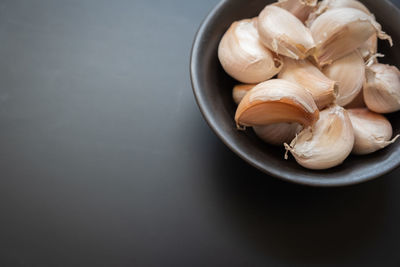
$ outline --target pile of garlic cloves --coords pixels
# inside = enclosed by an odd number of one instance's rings
[[[379,56],[377,46],[378,39],[386,40],[392,45],[392,38],[384,32],[372,13],[358,0],[281,0],[266,6],[257,17],[234,22],[221,39],[218,50],[218,55],[221,65],[228,74],[239,82],[232,90],[233,101],[238,105],[235,117],[237,128],[241,130],[251,126],[260,139],[272,145],[284,145],[287,159],[289,151],[302,167],[317,170],[331,168],[341,164],[350,154],[363,155],[375,152],[395,142],[399,136],[392,138],[393,132],[390,122],[382,114],[400,111],[400,72],[396,67],[378,63]]]

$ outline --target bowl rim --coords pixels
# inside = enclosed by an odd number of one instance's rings
[[[388,162],[391,164],[385,164],[385,167],[374,173],[365,173],[365,172],[355,179],[351,179],[343,177],[324,179],[325,178],[318,179],[306,177],[295,177],[282,172],[278,172],[272,168],[268,168],[268,166],[254,161],[240,147],[233,143],[228,141],[224,134],[222,129],[218,126],[209,109],[207,109],[206,100],[201,92],[201,87],[199,79],[196,73],[198,72],[198,57],[200,49],[202,45],[202,40],[206,33],[209,24],[231,0],[222,0],[215,5],[202,21],[195,35],[191,49],[190,64],[190,76],[193,93],[197,104],[203,117],[209,126],[218,137],[226,146],[243,160],[254,167],[266,174],[277,178],[287,182],[315,187],[336,187],[349,186],[364,183],[383,176],[396,169],[400,166],[400,159],[396,162]],[[395,4],[388,0],[383,0],[393,8],[400,12],[399,8]]]

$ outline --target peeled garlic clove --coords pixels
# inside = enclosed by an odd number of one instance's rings
[[[236,104],[239,105],[239,104],[248,91],[249,91],[257,85],[255,84],[240,84],[235,86],[234,87],[232,93],[233,99]]]
[[[236,112],[235,119],[237,125],[239,129],[243,126],[261,126],[275,123],[288,122],[296,122],[305,126],[311,125],[318,120],[319,112],[317,107],[310,93],[300,86],[285,80],[277,79],[273,79],[259,84],[247,93],[239,105]]]
[[[354,142],[354,137],[353,128],[347,112],[341,107],[337,106],[333,106],[320,112],[320,118],[314,126],[305,129],[291,142],[290,146],[285,144],[287,151],[290,151],[300,165],[306,168],[311,169],[318,170],[331,168],[341,164],[348,156],[352,150]]]
[[[345,106],[346,109],[351,109],[362,108],[366,107],[366,105],[364,101],[363,91],[362,89],[352,102]]]
[[[364,60],[367,61],[369,58],[377,53],[378,39],[376,34],[374,34],[364,43],[362,45],[358,50],[359,50]]]
[[[324,75],[320,70],[307,60],[295,60],[288,58],[284,58],[284,66],[278,76],[278,78],[287,80],[292,82],[297,83],[306,89],[311,93],[318,108],[322,109],[332,103],[336,99],[337,89],[337,83]]]
[[[274,4],[274,5],[284,9],[288,11],[298,18],[300,21],[305,22],[308,18],[310,14],[317,5],[317,0],[279,0],[278,3]]]
[[[302,129],[302,125],[295,123],[276,123],[278,124],[273,124],[262,126],[258,126],[252,127],[258,137],[268,144],[277,145],[281,145],[290,142]]]
[[[359,155],[363,155],[372,153],[378,150],[382,149],[391,144],[395,142],[400,136],[398,135],[392,140],[390,140],[392,136],[393,132],[392,127],[389,121],[383,116],[372,112],[365,108],[360,109],[352,109],[348,110],[349,116],[353,126],[355,138],[355,141],[352,153]]]
[[[320,2],[319,2],[318,6],[309,16],[308,21],[307,19],[306,24],[309,28],[310,27],[317,17],[329,10],[337,8],[352,8],[357,9],[369,15],[373,15],[371,13],[365,5],[360,2],[356,0],[324,0]]]
[[[344,106],[352,102],[362,89],[365,78],[365,63],[358,50],[353,50],[355,51],[335,61],[330,65],[326,66],[323,70],[324,74],[331,79],[337,81],[339,86],[338,94],[336,99],[336,103],[341,106]]]
[[[335,9],[329,10],[318,17],[311,26],[311,31],[317,47],[314,57],[320,66],[327,65],[351,52],[359,47],[370,38],[374,33],[381,39],[388,39],[391,44],[392,44],[390,36],[381,31],[381,26],[377,23],[373,17],[359,10],[352,8],[339,8]]]
[[[269,79],[276,75],[281,70],[281,61],[279,57],[274,54],[259,42],[259,38],[256,19],[245,19],[232,24],[221,40],[218,50],[218,56],[222,66],[227,73],[238,81],[245,83],[258,83]]]
[[[279,54],[287,56],[296,59],[303,59],[312,54],[315,48],[315,44],[310,32],[303,24],[303,23],[292,14],[284,9],[273,5],[269,5],[261,12],[258,18],[258,29],[260,37],[260,41],[271,50]]]
[[[363,91],[364,93],[364,100],[368,108],[372,111],[379,113],[389,113],[394,112],[400,110],[400,73],[398,69],[394,66],[377,63],[370,66],[366,68],[366,80]]]

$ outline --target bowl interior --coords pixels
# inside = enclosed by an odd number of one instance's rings
[[[351,156],[340,166],[325,171],[312,171],[299,166],[291,156],[288,160],[284,160],[285,148],[267,145],[258,139],[250,128],[245,132],[237,131],[233,118],[237,107],[232,100],[231,91],[233,86],[238,83],[224,72],[218,60],[217,53],[218,44],[224,33],[233,21],[256,16],[266,5],[276,1],[256,0],[241,1],[237,0],[221,2],[212,10],[199,29],[193,46],[191,64],[191,74],[194,93],[199,106],[207,122],[224,143],[248,163],[270,175],[292,182],[315,186],[337,186],[348,185],[363,182],[380,176],[396,168],[400,163],[400,141],[373,154],[364,156]],[[400,66],[400,28],[400,11],[388,1],[366,0],[362,2],[370,9],[382,26],[384,31],[391,35],[395,46],[390,47],[387,41],[379,41],[379,52],[386,55],[380,62]],[[400,119],[397,112],[386,117],[392,122],[394,134],[398,134],[400,130]]]

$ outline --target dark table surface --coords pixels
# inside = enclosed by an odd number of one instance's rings
[[[224,146],[208,127],[200,114],[192,94],[188,69],[191,44],[200,22],[218,0],[172,0],[168,1],[122,0],[2,0],[0,7],[0,266],[292,266],[296,264],[323,263],[372,266],[400,266],[400,170],[372,182],[347,188],[327,189],[309,188],[285,183],[265,175],[246,164]]]

